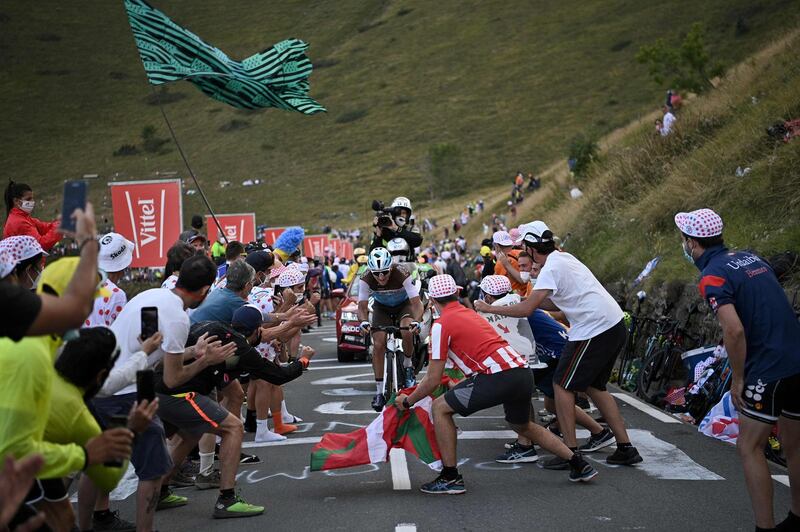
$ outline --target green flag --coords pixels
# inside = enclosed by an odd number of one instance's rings
[[[287,39],[241,61],[232,60],[223,52],[207,43],[190,31],[178,25],[165,15],[142,0],[125,0],[125,6],[141,59],[150,83],[156,85],[181,80],[189,81],[210,97],[238,108],[250,109],[271,107],[311,114],[327,110],[308,96],[309,84],[307,80],[313,67],[305,52],[309,45],[298,39]]]

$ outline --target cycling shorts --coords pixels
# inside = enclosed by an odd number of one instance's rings
[[[382,305],[377,302],[373,303],[371,326],[387,327],[398,325],[401,319],[412,316],[410,300],[407,299],[400,305],[392,307]]]
[[[780,415],[795,421],[800,421],[800,395],[797,391],[800,387],[800,373],[795,375],[764,384],[760,379],[754,384],[745,385],[742,396],[745,405],[742,414],[758,421],[769,424],[775,424]]]

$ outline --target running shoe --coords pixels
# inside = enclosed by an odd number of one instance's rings
[[[256,464],[261,463],[261,459],[257,456],[243,453],[240,453],[240,464]]]
[[[182,468],[174,474],[172,476],[170,479],[169,486],[177,488],[195,486],[195,477],[187,473],[185,468]]]
[[[631,465],[642,462],[643,460],[635,447],[629,446],[631,447],[622,448],[618,447],[616,451],[606,458],[606,463],[613,465]]]
[[[431,494],[461,494],[466,493],[463,477],[459,474],[456,479],[450,480],[444,479],[441,475],[433,481],[425,484],[420,487],[421,492]]]
[[[515,441],[515,446],[508,450],[504,453],[496,457],[495,461],[499,463],[507,463],[511,464],[518,463],[532,463],[537,461],[539,457],[535,449],[532,445],[529,447],[525,447],[516,442]]]
[[[587,482],[593,478],[598,474],[596,470],[589,464],[584,461],[582,461],[581,465],[577,467],[571,468],[569,480],[573,482]]]
[[[183,506],[188,503],[188,498],[183,496],[176,495],[170,490],[165,491],[167,492],[162,491],[162,494],[156,508],[156,511],[172,508]]]
[[[413,368],[409,367],[405,368],[405,372],[404,387],[409,388],[416,384],[416,380],[414,374]]]
[[[538,462],[538,466],[545,469],[554,470],[565,470],[569,469],[569,461],[557,456],[552,457]]]
[[[264,511],[264,507],[250,504],[246,502],[237,494],[234,497],[224,498],[222,496],[218,497],[214,510],[213,517],[218,519],[231,518],[240,518],[261,515]]]
[[[592,411],[592,407],[587,397],[577,397],[575,401],[576,406],[577,406],[582,409],[586,412],[589,413]]]
[[[201,473],[196,476],[193,485],[199,490],[219,488],[221,480],[219,469],[215,469],[206,475]]]
[[[600,433],[591,435],[590,437],[583,445],[579,446],[578,450],[585,453],[592,452],[611,445],[616,442],[614,435],[608,428],[604,428]]]
[[[93,529],[96,531],[136,532],[136,527],[135,523],[132,523],[120,518],[117,511],[112,512],[108,512],[102,517],[98,517],[96,513],[93,518]]]
[[[383,394],[376,394],[372,401],[371,406],[376,412],[381,412],[386,404],[386,400]]]

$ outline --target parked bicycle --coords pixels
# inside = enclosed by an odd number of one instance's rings
[[[642,366],[638,376],[637,394],[647,402],[657,405],[661,405],[670,385],[676,381],[684,385],[687,381],[687,372],[682,363],[681,355],[686,349],[696,346],[699,342],[699,338],[689,333],[687,329],[690,319],[697,311],[697,305],[692,305],[683,321],[679,322],[668,318],[658,320],[656,334],[648,340],[648,351],[643,359]]]

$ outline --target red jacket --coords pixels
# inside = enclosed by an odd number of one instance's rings
[[[34,218],[28,213],[14,206],[9,214],[4,227],[3,238],[7,238],[11,236],[20,236],[27,235],[35,237],[45,251],[49,251],[55,244],[59,242],[62,236],[57,230],[59,225],[58,221],[48,222],[44,222],[38,219]]]

